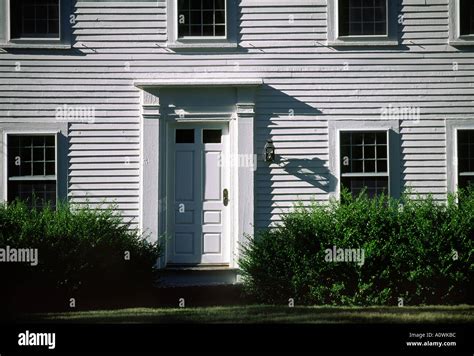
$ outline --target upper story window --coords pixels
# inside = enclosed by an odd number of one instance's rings
[[[0,48],[57,49],[67,49],[71,48],[71,27],[73,25],[70,21],[72,15],[75,20],[75,15],[72,7],[73,1],[65,0],[0,0]]]
[[[59,0],[15,0],[10,2],[10,13],[11,39],[22,38],[60,38],[60,8]]]
[[[398,40],[397,16],[398,14],[398,1],[380,0],[334,0],[328,2],[328,44],[333,46],[342,45],[398,45]]]
[[[474,130],[459,130],[458,133],[458,184],[459,188],[466,188],[470,185],[474,185]]]
[[[226,0],[178,0],[178,38],[195,37],[226,37]]]
[[[238,29],[238,12],[239,2],[232,0],[167,0],[167,20],[168,40],[167,47],[175,50],[210,49],[228,49],[237,47]]]
[[[450,0],[449,13],[449,43],[454,46],[463,45],[474,45],[474,0]]]
[[[387,35],[387,0],[339,0],[339,36],[364,36]]]
[[[460,36],[470,35],[474,35],[474,2],[471,0],[460,0],[460,20],[460,25],[459,23],[460,31]]]

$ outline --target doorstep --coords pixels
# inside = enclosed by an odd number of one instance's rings
[[[239,268],[231,268],[227,265],[195,265],[191,266],[187,265],[170,265],[158,272],[159,277],[157,285],[159,287],[197,286],[233,285],[239,283]]]

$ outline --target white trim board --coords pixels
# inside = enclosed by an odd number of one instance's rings
[[[196,87],[201,86],[205,87],[222,86],[229,87],[252,86],[259,86],[264,83],[263,79],[258,78],[254,79],[237,78],[235,79],[230,78],[218,79],[192,78],[187,79],[171,79],[153,80],[143,81],[141,80],[133,82],[135,86],[141,88],[152,87],[156,88],[173,87]]]

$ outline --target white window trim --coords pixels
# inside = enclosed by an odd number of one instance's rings
[[[72,14],[70,2],[66,0],[59,0],[59,37],[55,38],[51,38],[47,37],[43,38],[38,38],[34,37],[30,38],[11,38],[10,4],[10,2],[16,0],[0,0],[0,48],[17,48],[40,49],[71,49],[71,31],[69,21],[69,15]]]
[[[468,35],[460,36],[460,18],[459,13],[460,9],[459,2],[461,0],[450,0],[449,5],[449,44],[453,46],[474,46],[474,35]]]
[[[177,6],[177,0],[166,0],[167,10],[167,25],[168,37],[167,48],[176,50],[183,49],[231,49],[237,47],[237,30],[236,26],[237,16],[237,9],[238,3],[233,0],[226,0],[225,10],[226,12],[226,36],[209,37],[195,36],[186,37],[182,38],[178,38],[178,30],[177,15],[178,11]]]
[[[400,136],[399,120],[376,120],[370,121],[362,119],[332,118],[328,123],[329,133],[329,172],[333,175],[334,186],[330,190],[330,197],[340,199],[340,179],[341,175],[340,162],[340,132],[373,131],[387,131],[387,161],[389,188],[389,192],[390,196],[397,198],[401,193],[400,150]]]
[[[457,150],[458,144],[458,130],[474,130],[474,123],[472,119],[446,119],[446,131],[447,138],[446,142],[447,146],[446,148],[447,156],[447,184],[448,192],[453,193],[457,192],[459,171],[458,167],[458,154]]]
[[[214,41],[220,41],[225,40],[227,39],[228,25],[228,2],[224,1],[225,6],[224,11],[225,9],[225,17],[226,21],[225,26],[225,35],[223,36],[190,36],[182,37],[178,39],[177,40],[185,42],[186,41],[204,41],[204,42],[216,40]],[[174,24],[177,37],[178,35],[178,28],[177,21],[174,22]],[[174,3],[176,15],[178,12],[177,5],[177,1],[172,2]]]
[[[12,134],[21,135],[55,135],[56,139],[55,141],[56,145],[55,149],[56,159],[56,178],[57,202],[62,201],[67,201],[68,197],[68,160],[67,155],[68,145],[67,141],[68,123],[49,123],[45,122],[32,124],[30,123],[16,122],[14,123],[0,123],[0,146],[2,150],[3,158],[0,162],[0,200],[7,201],[8,184],[8,165],[7,136]]]
[[[3,152],[5,152],[4,157],[3,167],[4,177],[4,182],[3,201],[8,202],[8,186],[9,182],[8,161],[9,152],[8,151],[8,136],[14,136],[12,135],[23,136],[54,136],[55,140],[55,173],[54,180],[56,183],[56,202],[60,202],[59,189],[59,183],[58,176],[59,178],[58,165],[58,136],[60,132],[58,130],[52,131],[44,130],[46,131],[31,131],[5,130],[3,134]],[[24,181],[30,180],[29,178],[25,178]],[[36,180],[43,180],[41,179],[35,179]],[[47,179],[48,181],[53,179]]]
[[[327,5],[328,31],[328,35],[327,46],[397,46],[399,43],[398,38],[397,23],[395,14],[397,13],[398,7],[398,2],[393,0],[387,0],[387,35],[365,36],[339,36],[339,0],[330,0]]]

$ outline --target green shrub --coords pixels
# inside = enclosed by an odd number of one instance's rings
[[[2,289],[14,296],[14,291],[35,290],[52,292],[61,290],[67,293],[115,293],[121,290],[127,290],[151,285],[155,276],[154,265],[160,253],[159,245],[148,242],[120,218],[110,210],[72,209],[65,204],[55,209],[29,209],[22,201],[0,206],[0,248],[15,248],[38,249],[38,266],[32,266],[27,263],[0,263],[0,279],[2,283]]]
[[[406,197],[397,200],[383,196],[371,200],[364,193],[354,199],[346,192],[342,193],[343,204],[333,200],[327,206],[315,204],[307,208],[300,204],[290,213],[284,216],[282,223],[275,228],[262,231],[242,247],[241,267],[245,289],[260,301],[270,303],[287,303],[290,297],[300,304],[373,305],[397,304],[402,297],[404,304],[473,303],[472,291],[474,262],[474,191],[460,192],[458,197],[450,196],[446,205],[430,199],[410,199]],[[325,260],[327,249],[334,247],[345,249],[363,249],[365,260],[362,265],[352,262],[329,262]],[[456,250],[458,258],[453,255]]]

